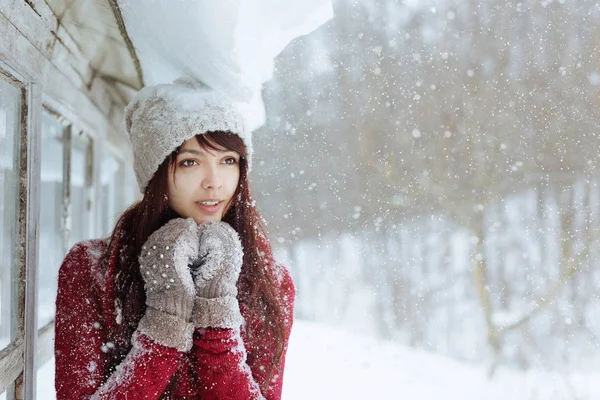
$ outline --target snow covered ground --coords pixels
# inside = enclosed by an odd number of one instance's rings
[[[600,400],[600,373],[582,375],[535,372],[524,373],[502,369],[498,371],[493,380],[487,379],[485,366],[471,365],[433,354],[348,333],[325,325],[303,321],[295,321],[287,358],[283,399],[288,400],[374,399],[453,400]],[[53,359],[40,369],[38,376],[38,399],[54,399],[53,392],[54,367]]]
[[[600,371],[595,374],[564,376],[560,374],[533,372],[526,373],[499,369],[493,380],[488,380],[484,366],[467,364],[434,354],[418,351],[392,343],[387,343],[347,333],[324,325],[301,321],[296,321],[289,346],[283,398],[287,400],[310,399],[352,399],[473,400],[600,400]]]

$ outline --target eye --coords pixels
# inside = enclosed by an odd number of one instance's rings
[[[223,162],[228,165],[232,165],[237,163],[238,162],[236,158],[232,157],[226,157]]]
[[[190,167],[196,164],[196,161],[192,159],[185,159],[180,162],[179,165],[183,167]]]

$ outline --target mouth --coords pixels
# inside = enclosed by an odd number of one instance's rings
[[[209,213],[214,213],[218,211],[221,207],[222,201],[216,200],[208,200],[204,201],[200,201],[196,202],[203,211]]]
[[[220,203],[220,201],[216,200],[212,201],[199,201],[198,203],[205,206],[212,206],[216,205]]]

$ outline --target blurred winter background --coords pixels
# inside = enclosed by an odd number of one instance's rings
[[[289,266],[297,286],[296,319],[331,325],[369,343],[367,352],[349,345],[337,355],[336,344],[346,343],[341,333],[326,346],[317,334],[290,358],[303,357],[303,374],[315,370],[332,375],[349,364],[344,361],[324,372],[317,367],[329,357],[348,356],[348,360],[365,358],[346,387],[380,388],[386,381],[394,391],[385,396],[350,390],[319,398],[430,398],[400,388],[417,354],[429,354],[440,363],[420,361],[414,368],[451,377],[463,368],[478,372],[457,379],[456,392],[429,376],[426,386],[439,386],[432,398],[473,399],[505,398],[516,399],[600,399],[600,360],[600,272],[598,268],[600,208],[600,110],[600,6],[596,1],[538,0],[508,2],[492,0],[338,0],[333,2],[335,17],[312,34],[294,40],[276,60],[274,77],[264,87],[268,123],[255,134],[255,196],[266,218],[281,261]],[[389,362],[371,357],[393,354],[376,346],[398,346],[408,352]],[[317,384],[299,372],[286,382],[292,399],[291,385],[310,387]],[[380,371],[393,369],[396,362],[403,367],[382,380]],[[311,336],[300,321],[296,339]],[[487,392],[477,390],[476,382],[488,382]]]
[[[263,88],[268,122],[255,133],[254,192],[269,228],[279,259],[291,269],[297,288],[296,319],[287,359],[284,400],[312,399],[591,400],[600,399],[600,186],[600,110],[600,7],[596,1],[554,0],[333,0],[335,17],[312,33],[294,40],[276,59],[274,76]],[[37,394],[52,396],[53,365],[49,362],[41,371]]]

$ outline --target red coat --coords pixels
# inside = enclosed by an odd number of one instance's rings
[[[209,328],[202,335],[198,330],[194,333],[193,348],[189,353],[183,353],[155,342],[147,336],[122,325],[121,312],[115,293],[115,261],[117,251],[111,256],[107,267],[97,261],[106,248],[106,243],[100,239],[76,244],[67,255],[60,269],[56,305],[55,360],[56,364],[55,385],[58,399],[229,399],[281,399],[285,355],[276,370],[266,393],[261,393],[256,382],[262,382],[269,368],[273,347],[270,335],[261,334],[260,315],[253,315],[242,303],[241,311],[246,323],[241,332],[231,329]],[[279,293],[285,304],[286,350],[292,323],[295,291],[290,275],[284,267],[275,265],[270,270],[279,282]],[[131,349],[115,369],[115,355],[127,353]],[[130,332],[120,336],[125,340],[118,340],[119,333]]]

